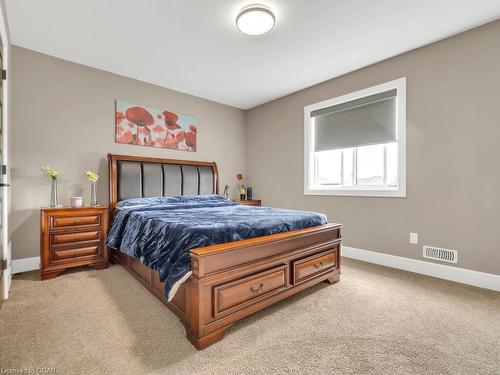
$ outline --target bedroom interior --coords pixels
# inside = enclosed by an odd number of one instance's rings
[[[269,0],[259,1],[63,1],[0,0],[1,115],[0,326],[0,373],[68,373],[267,374],[273,373],[408,374],[500,374],[500,247],[499,225],[500,191],[498,102],[500,93],[500,4],[497,0],[401,2]]]

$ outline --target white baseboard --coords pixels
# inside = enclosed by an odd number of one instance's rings
[[[342,256],[358,260],[425,275],[456,282],[492,290],[500,291],[500,275],[490,274],[467,269],[438,264],[425,261],[397,256],[371,251],[346,246],[342,246]],[[12,273],[15,274],[35,270],[40,268],[40,257],[17,259],[12,261]]]
[[[25,258],[12,260],[12,273],[14,274],[35,270],[40,269],[40,258],[39,256],[37,257]]]
[[[342,246],[342,251],[341,255],[345,257],[394,268],[425,275],[447,280],[470,285],[491,290],[500,291],[500,275],[490,274],[467,269],[438,264],[425,261],[397,256],[371,251],[346,246]]]

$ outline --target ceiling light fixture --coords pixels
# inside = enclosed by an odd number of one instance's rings
[[[275,16],[265,5],[254,4],[246,7],[241,10],[236,19],[237,28],[242,32],[249,35],[261,35],[270,31],[275,26]]]

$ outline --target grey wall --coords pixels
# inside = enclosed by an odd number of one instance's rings
[[[262,198],[265,205],[322,211],[328,215],[330,221],[344,223],[345,245],[411,258],[421,259],[422,244],[458,249],[459,253],[459,267],[500,275],[500,148],[498,144],[500,137],[500,20],[487,25],[307,89],[247,111],[247,166],[249,185],[253,186],[255,198]],[[303,144],[303,106],[395,79],[407,76],[407,198],[303,196],[304,153]],[[409,245],[409,231],[419,232],[419,245]]]
[[[87,170],[97,170],[100,176],[98,187],[99,202],[105,204],[108,200],[108,179],[106,157],[107,152],[135,155],[208,161],[216,161],[219,167],[221,186],[228,182],[234,186],[233,190],[236,194],[235,177],[238,172],[245,173],[244,156],[245,152],[244,111],[174,91],[58,59],[17,47],[12,47],[12,94],[11,153],[12,157],[11,170],[12,211],[10,217],[10,229],[14,259],[39,256],[39,208],[49,204],[50,182],[39,170],[44,165],[49,164],[61,172],[60,186],[60,202],[68,206],[70,196],[81,195],[88,201],[90,193],[89,185],[83,173]],[[114,143],[114,124],[115,98],[138,104],[196,115],[198,123],[197,153]]]
[[[331,220],[343,223],[346,245],[412,258],[421,259],[421,244],[459,249],[459,267],[500,274],[500,184],[499,149],[500,126],[498,110],[500,101],[500,20],[490,24],[307,89],[245,112],[226,106],[163,88],[71,63],[17,47],[12,48],[11,192],[12,196],[10,222],[14,259],[37,256],[39,252],[39,208],[48,204],[50,183],[40,172],[41,165],[50,164],[61,171],[60,192],[62,203],[68,204],[70,195],[81,195],[89,199],[89,186],[83,174],[87,169],[97,170],[101,176],[98,193],[100,203],[107,203],[107,172],[105,157],[107,152],[186,159],[215,160],[219,165],[222,186],[227,181],[233,185],[236,172],[245,173],[245,155],[249,186],[253,186],[255,199],[262,198],[265,205],[323,211]],[[407,76],[407,198],[382,198],[303,196],[303,106],[397,78]],[[140,104],[194,114],[198,117],[198,152],[192,153],[118,144],[114,143],[114,102],[117,98]],[[410,245],[407,238],[410,231],[419,232],[419,245]]]

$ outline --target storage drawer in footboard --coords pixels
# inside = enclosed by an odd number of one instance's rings
[[[337,266],[337,248],[309,256],[292,262],[293,276],[293,285],[297,284],[315,277],[332,270]]]
[[[282,265],[271,269],[261,272],[214,287],[213,291],[214,305],[214,318],[218,318],[242,309],[280,292],[287,287],[288,282],[287,277],[288,273],[288,269],[286,265]]]

